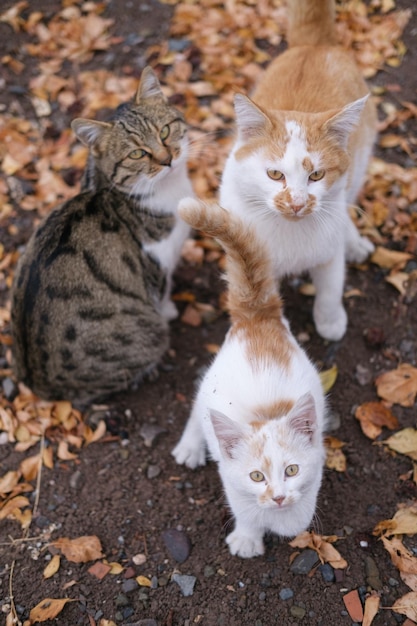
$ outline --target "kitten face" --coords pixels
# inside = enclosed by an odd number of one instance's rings
[[[288,220],[296,220],[322,210],[326,211],[326,197],[329,191],[342,182],[349,165],[347,146],[350,134],[361,113],[364,102],[357,101],[340,111],[330,111],[322,113],[306,113],[273,111],[266,114],[247,98],[240,97],[236,109],[239,132],[236,153],[236,173],[239,177],[239,186],[249,203],[261,210],[271,213],[277,212]]]

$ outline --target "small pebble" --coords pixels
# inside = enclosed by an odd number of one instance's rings
[[[160,467],[157,465],[149,465],[147,469],[147,477],[148,479],[152,479],[157,477],[160,475],[161,471]]]
[[[215,570],[212,566],[208,565],[207,564],[204,568],[204,575],[206,578],[210,578],[211,577],[215,574]]]
[[[266,593],[263,591],[259,593],[259,600],[262,602],[264,602],[266,598]]]
[[[3,392],[6,398],[10,400],[12,400],[16,394],[17,390],[16,386],[14,382],[11,378],[7,377],[2,380],[2,384]]]
[[[305,616],[306,610],[302,607],[295,605],[290,608],[290,612],[292,616],[293,617],[297,619],[301,619]]]
[[[172,580],[177,583],[184,597],[192,596],[194,591],[194,587],[197,579],[193,576],[174,573],[172,576]]]
[[[329,583],[334,582],[335,578],[334,570],[331,566],[330,564],[326,563],[319,566],[319,570],[321,574],[324,581]]]
[[[369,586],[373,589],[377,591],[381,590],[383,588],[383,584],[380,576],[378,568],[374,559],[370,556],[365,556],[365,565],[366,581]]]
[[[190,554],[192,546],[191,542],[188,536],[185,532],[174,529],[167,529],[162,534],[162,538],[167,549],[170,554],[178,563],[184,563]]]
[[[125,606],[129,604],[129,601],[126,595],[122,593],[121,593],[116,597],[115,602],[116,606],[118,607]]]
[[[129,593],[138,589],[140,587],[139,586],[135,578],[131,578],[124,581],[121,586],[121,589],[123,593]]]
[[[395,587],[399,585],[399,581],[394,578],[390,577],[388,580],[388,582],[391,587]]]
[[[140,436],[144,439],[144,443],[146,447],[152,447],[156,440],[159,435],[163,433],[168,432],[163,428],[154,424],[144,424],[141,428],[140,432]]]
[[[292,598],[294,594],[293,590],[289,588],[283,588],[279,593],[279,595],[280,599],[284,601]]]

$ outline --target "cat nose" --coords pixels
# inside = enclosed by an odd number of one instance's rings
[[[280,506],[283,502],[285,500],[285,496],[278,496],[272,499]]]
[[[160,160],[160,164],[164,166],[169,166],[171,165],[172,157],[169,155],[164,158]]]
[[[291,204],[291,208],[295,214],[297,214],[301,211],[304,206],[304,204],[303,203],[299,204],[293,203]]]

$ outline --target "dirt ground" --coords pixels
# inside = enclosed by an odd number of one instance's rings
[[[112,620],[119,626],[247,625],[258,626],[309,624],[319,626],[347,626],[353,623],[344,607],[343,594],[357,588],[362,598],[373,589],[380,594],[382,608],[373,622],[374,626],[401,624],[406,619],[388,608],[409,590],[381,543],[371,532],[379,521],[393,517],[398,504],[417,498],[416,485],[409,479],[399,479],[412,468],[408,458],[389,454],[383,446],[374,444],[363,435],[353,412],[358,404],[377,399],[374,383],[376,375],[403,362],[417,365],[417,313],[415,301],[407,302],[384,279],[385,271],[370,263],[365,269],[348,268],[346,290],[359,289],[365,296],[346,299],[349,316],[348,332],[340,343],[328,343],[316,335],[311,320],[312,298],[299,294],[297,281],[290,281],[283,287],[287,316],[296,337],[302,333],[306,350],[323,370],[337,364],[339,376],[330,393],[331,410],[341,426],[332,434],[346,443],[347,472],[325,471],[314,529],[322,535],[339,535],[336,547],[349,565],[343,570],[315,567],[299,575],[291,568],[290,558],[296,551],[285,541],[269,537],[265,556],[246,561],[230,555],[224,540],[231,524],[214,463],[195,471],[176,466],[170,453],[181,433],[190,409],[197,377],[211,358],[204,345],[221,343],[229,323],[225,314],[199,327],[188,326],[179,319],[172,323],[172,349],[165,359],[158,381],[145,383],[138,391],[112,398],[105,413],[109,437],[82,450],[75,461],[57,461],[52,469],[43,469],[36,516],[31,525],[28,540],[20,543],[21,529],[15,520],[0,521],[0,624],[9,611],[11,592],[21,621],[28,619],[30,609],[45,598],[72,598],[56,619],[47,621],[45,625],[86,626]],[[136,3],[114,0],[107,2],[104,15],[115,18],[113,35],[131,39],[132,44],[115,43],[110,52],[97,53],[87,65],[93,69],[103,66],[122,73],[126,63],[133,65],[138,76],[146,63],[145,52],[151,44],[166,38],[173,7],[153,1]],[[96,534],[108,561],[123,564],[123,572],[99,579],[88,571],[92,563],[78,564],[63,559],[59,571],[47,581],[42,573],[51,556],[44,538],[75,537]],[[403,36],[408,51],[400,67],[382,70],[371,82],[380,85],[396,83],[402,88],[392,98],[415,102],[417,85],[417,12],[411,0],[401,0],[396,6],[413,8],[414,13]],[[176,273],[175,292],[192,291],[199,301],[217,306],[222,287],[215,261],[200,267],[182,261]],[[29,79],[37,73],[37,59],[25,58],[25,70],[17,76],[6,70],[1,80],[3,111],[19,110],[29,117],[35,115],[26,96]],[[33,215],[17,211],[0,226],[0,235],[7,250],[12,250],[24,243],[32,227]],[[0,23],[0,56],[18,54],[27,34],[13,32],[9,25]],[[0,445],[0,476],[15,468],[23,457],[10,443]],[[413,159],[395,148],[376,152],[385,160],[415,167]],[[416,425],[415,408],[394,407],[401,427]],[[193,578],[178,581],[195,583],[188,596],[172,578],[173,572]],[[60,6],[56,0],[41,0],[35,4],[40,11],[52,13]],[[416,119],[404,124],[401,133],[416,136]],[[69,125],[70,118],[61,119],[59,111],[52,112],[58,126]],[[139,586],[135,578],[142,574],[152,586]],[[164,535],[168,529],[182,531],[178,537]],[[406,544],[417,551],[415,536]],[[14,4],[3,0],[1,10]],[[10,229],[10,223],[17,224],[20,229]]]

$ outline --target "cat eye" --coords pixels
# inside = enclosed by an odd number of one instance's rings
[[[170,133],[170,129],[169,125],[165,125],[161,130],[160,133],[160,137],[162,140],[163,141],[168,138],[168,137]]]
[[[299,466],[297,464],[294,464],[287,466],[285,470],[285,474],[289,477],[294,476],[297,474],[299,470]]]
[[[285,176],[284,175],[281,171],[273,169],[269,169],[267,170],[267,174],[272,180],[279,181],[283,181],[285,180]]]
[[[250,473],[250,477],[253,481],[258,482],[265,480],[265,478],[262,472],[258,471],[254,471]]]
[[[325,172],[324,170],[318,170],[309,175],[309,180],[315,182],[320,180],[324,178]]]
[[[147,153],[145,150],[141,149],[137,149],[129,153],[129,157],[133,159],[140,159],[144,157]]]

